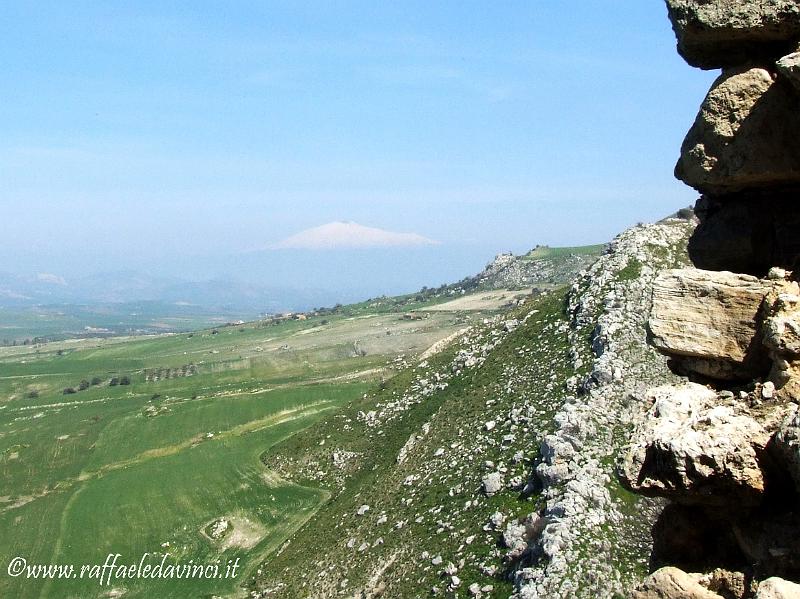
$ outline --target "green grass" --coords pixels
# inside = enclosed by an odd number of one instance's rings
[[[604,244],[599,245],[582,246],[568,247],[559,247],[539,246],[524,256],[526,259],[537,260],[559,258],[574,256],[599,256],[607,246]]]
[[[254,569],[324,504],[329,494],[327,490],[283,480],[261,457],[264,452],[396,374],[390,363],[395,357],[422,351],[461,326],[453,314],[437,314],[422,322],[402,321],[402,312],[366,313],[357,318],[346,310],[339,314],[266,326],[261,322],[171,335],[68,341],[0,348],[0,564],[20,555],[33,564],[102,564],[108,553],[120,553],[125,563],[138,561],[143,553],[159,554],[168,550],[175,561],[201,563],[242,559],[236,580],[120,581],[101,589],[96,580],[32,580],[0,576],[0,598],[99,597],[114,587],[127,590],[126,597],[204,597],[234,593],[255,574]],[[220,541],[212,541],[203,531],[219,517],[232,521],[232,532]],[[148,372],[197,373],[148,383]],[[96,378],[101,383],[67,396],[62,390]],[[130,385],[110,385],[113,378],[129,377]],[[226,541],[243,541],[228,547]]]
[[[506,413],[512,405],[526,406],[531,392],[541,412],[534,439],[553,430],[553,415],[562,400],[560,383],[572,374],[568,359],[566,337],[555,328],[564,318],[563,290],[543,297],[523,309],[539,312],[504,341],[481,367],[450,380],[448,388],[413,406],[390,424],[374,430],[359,422],[357,413],[381,409],[389,400],[403,394],[415,380],[450,364],[457,347],[437,355],[426,368],[406,371],[389,381],[382,389],[361,398],[266,452],[267,463],[276,464],[282,474],[303,485],[323,488],[333,493],[330,501],[294,536],[285,551],[267,560],[260,586],[270,588],[279,581],[288,585],[280,597],[311,597],[320,587],[315,574],[327,570],[339,580],[346,579],[348,593],[365,586],[377,566],[391,564],[384,577],[389,585],[385,597],[416,597],[441,583],[440,568],[418,557],[423,551],[444,556],[444,564],[469,554],[467,565],[458,572],[463,581],[461,597],[472,582],[494,585],[491,597],[506,597],[513,591],[501,568],[496,577],[487,577],[478,570],[480,560],[500,564],[492,554],[497,542],[497,532],[474,543],[466,555],[463,548],[465,530],[478,531],[497,509],[510,517],[526,515],[538,507],[539,497],[524,498],[514,493],[502,493],[485,500],[464,514],[464,503],[480,485],[483,460],[499,460],[518,449],[524,452],[527,460],[513,467],[513,473],[528,476],[536,442],[527,434],[519,434],[514,446],[496,447],[484,453],[464,471],[452,471],[443,463],[436,466],[438,474],[409,488],[403,485],[405,477],[424,471],[438,447],[448,448],[455,440],[466,444],[459,452],[468,454],[471,440],[487,418],[487,401],[496,402],[491,409]],[[343,482],[329,462],[333,451],[349,451],[358,456]],[[412,434],[418,433],[427,422],[431,428],[404,464],[397,464],[397,454]],[[510,394],[498,386],[508,368],[519,368],[522,383]],[[362,553],[346,546],[347,538],[373,542],[380,536],[385,542]],[[439,517],[455,524],[455,531],[436,533],[432,521]],[[372,506],[367,518],[354,515],[361,503]],[[382,526],[374,525],[378,514],[385,511],[390,520]],[[302,555],[317,554],[313,565],[303,562]],[[401,519],[408,523],[398,531],[393,525]],[[414,502],[405,506],[402,500],[413,494]],[[391,559],[394,555],[405,556],[395,564]],[[521,348],[530,348],[522,355]]]

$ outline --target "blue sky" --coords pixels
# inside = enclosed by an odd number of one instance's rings
[[[503,250],[523,251],[537,244],[567,245],[603,242],[637,221],[654,220],[694,201],[694,193],[671,177],[680,144],[715,73],[694,70],[680,60],[661,0],[585,0],[570,3],[527,0],[522,2],[163,2],[7,2],[0,4],[0,92],[0,220],[2,269],[99,269],[147,265],[171,256],[199,260],[208,255],[229,255],[269,246],[298,231],[339,219],[440,240],[443,251],[461,247],[480,256]]]

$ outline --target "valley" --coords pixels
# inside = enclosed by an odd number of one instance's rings
[[[189,580],[162,582],[121,580],[101,589],[96,580],[30,580],[0,577],[0,595],[19,597],[138,597],[239,596],[242,584],[257,579],[259,565],[332,498],[332,491],[312,478],[296,482],[283,476],[285,465],[265,452],[347,405],[357,405],[368,391],[402,384],[410,366],[420,357],[436,361],[465,332],[532,301],[531,288],[486,290],[471,294],[460,288],[444,288],[396,298],[380,298],[329,310],[180,333],[67,340],[0,348],[0,539],[0,562],[22,555],[32,564],[102,564],[108,553],[118,553],[127,564],[148,553],[156,562],[166,554],[176,562],[212,563],[242,560],[238,580]]]

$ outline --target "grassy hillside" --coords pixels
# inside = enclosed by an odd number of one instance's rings
[[[470,505],[474,513],[466,515],[460,488],[478,485],[485,460],[501,461],[512,447],[521,456],[504,467],[526,481],[533,462],[528,423],[533,417],[551,418],[542,400],[532,413],[527,388],[535,384],[546,396],[568,374],[562,337],[563,293],[534,297],[529,290],[492,289],[474,293],[450,288],[335,307],[303,319],[275,319],[177,334],[68,340],[0,348],[0,563],[21,555],[31,564],[102,564],[108,553],[119,553],[124,563],[135,563],[145,553],[155,564],[167,553],[173,563],[241,563],[236,580],[118,580],[101,589],[96,579],[61,580],[0,577],[0,596],[25,598],[126,596],[131,597],[241,596],[252,584],[266,584],[265,573],[291,566],[312,544],[324,542],[334,560],[344,559],[365,543],[397,552],[440,546],[458,554],[458,522],[484,517],[501,507],[522,512],[537,501],[533,494]],[[418,483],[430,487],[418,492],[411,474],[429,457],[440,467],[454,450],[475,454],[469,474],[462,469]],[[487,449],[488,437],[473,434],[483,420],[508,409],[524,412],[519,422],[497,424],[508,428],[508,439]],[[349,518],[368,500],[372,516],[385,510],[385,528],[398,531],[380,541]],[[434,546],[414,546],[425,538],[433,515],[447,520]],[[498,386],[508,372],[519,372],[525,384],[512,391]],[[534,348],[543,343],[549,349],[537,352],[542,369],[525,368]],[[296,590],[304,587],[303,570],[290,567]],[[437,568],[424,569],[425,585],[438,579]],[[411,593],[421,582],[409,580],[398,592]],[[407,464],[395,469],[399,454],[407,454]],[[346,551],[338,554],[344,525]],[[477,578],[481,564],[473,560],[472,573]],[[318,512],[312,528],[302,527]],[[498,579],[498,593],[509,587]],[[353,584],[370,584],[354,575]]]
[[[483,596],[507,597],[513,588],[501,570],[496,529],[488,524],[493,513],[500,511],[510,518],[528,513],[539,504],[535,488],[527,488],[536,459],[536,436],[546,434],[551,420],[561,393],[561,382],[572,376],[565,333],[564,290],[534,300],[505,317],[487,322],[442,353],[396,376],[381,389],[369,394],[265,453],[265,463],[304,485],[321,487],[332,495],[314,519],[264,565],[258,585],[285,597],[346,595],[379,590],[389,597],[417,597],[423,588],[445,592],[453,582],[440,574],[448,560],[459,565],[460,586],[465,590],[472,583],[494,587]],[[487,498],[480,493],[482,477],[498,468],[505,470],[505,480],[518,478],[518,491]],[[315,554],[314,565],[303,562],[303,555]],[[370,510],[358,515],[365,504]]]
[[[242,558],[242,576],[301,525],[326,499],[326,491],[287,482],[259,461],[263,451],[393,375],[406,354],[418,354],[463,326],[465,315],[439,311],[421,320],[405,320],[402,313],[386,311],[354,315],[346,308],[337,313],[303,321],[261,322],[184,334],[149,337],[77,340],[0,349],[0,562],[21,555],[33,563],[101,564],[108,552],[117,552],[130,562],[147,552],[158,556],[168,551],[174,560],[204,562]],[[0,597],[90,597],[102,595],[96,581],[34,581],[0,577]],[[182,581],[157,587],[158,597],[202,596],[206,593],[234,593],[242,577],[233,582]],[[118,586],[129,597],[153,597],[153,585],[123,580]],[[227,520],[230,531],[220,540],[211,540],[205,529],[219,520]]]

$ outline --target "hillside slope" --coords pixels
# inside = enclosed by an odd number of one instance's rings
[[[449,348],[407,367],[381,387],[266,453],[263,462],[290,480],[330,491],[329,502],[258,571],[254,597],[420,597],[425,595],[499,597],[609,597],[647,569],[648,543],[647,521],[630,516],[647,511],[647,501],[623,492],[613,475],[615,453],[640,409],[636,396],[651,382],[671,379],[662,359],[645,344],[644,322],[649,308],[651,283],[658,269],[685,263],[685,245],[694,225],[687,220],[669,219],[658,224],[640,226],[623,233],[571,288],[559,288],[527,301],[510,314],[487,319],[461,333]]]

